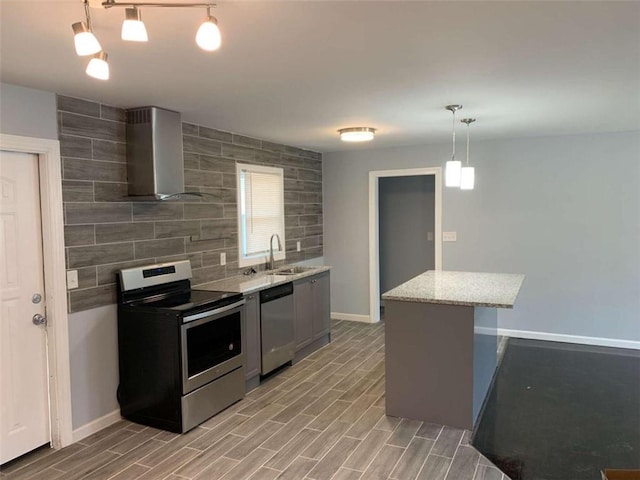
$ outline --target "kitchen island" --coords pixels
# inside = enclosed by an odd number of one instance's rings
[[[513,308],[525,275],[440,271],[428,271],[389,291],[382,296],[385,305],[386,411],[388,415],[448,425],[466,429],[473,429],[489,387],[497,364],[497,308]]]

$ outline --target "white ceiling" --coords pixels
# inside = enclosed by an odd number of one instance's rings
[[[95,33],[110,56],[111,78],[107,83],[85,76],[85,59],[74,54],[71,23],[83,20],[82,1],[1,1],[1,81],[104,102],[123,107],[154,105],[180,111],[186,121],[322,151],[352,148],[337,139],[337,128],[368,125],[380,129],[371,147],[440,142],[450,138],[451,114],[443,107],[454,102],[465,105],[460,117],[473,116],[472,139],[640,130],[640,2],[428,2],[302,1],[222,2],[215,10],[224,39],[220,51],[208,54],[195,46],[194,35],[205,9],[142,9],[150,40],[148,44],[125,43],[118,39],[123,9],[92,9]]]

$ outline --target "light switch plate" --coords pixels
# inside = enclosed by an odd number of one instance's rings
[[[427,235],[427,240],[429,241],[433,241],[434,239],[434,237],[433,232],[428,232]]]
[[[222,266],[226,265],[226,254],[225,252],[221,252],[220,255],[220,265]]]
[[[77,270],[66,271],[67,279],[67,289],[69,290],[78,288],[79,284],[78,283],[78,274]]]
[[[297,252],[300,252],[301,250],[301,243],[302,242],[298,241],[296,243],[296,248]]]
[[[454,232],[443,232],[443,241],[446,242],[456,242],[457,240],[457,232],[453,231]]]

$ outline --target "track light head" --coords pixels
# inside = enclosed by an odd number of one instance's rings
[[[206,51],[214,51],[220,48],[221,44],[221,35],[216,17],[210,15],[209,8],[207,8],[207,16],[198,29],[196,36],[196,44],[202,49]]]
[[[121,36],[122,40],[137,42],[148,42],[148,37],[146,28],[141,19],[140,10],[134,6],[134,7],[125,9],[125,19],[122,25]]]
[[[109,66],[107,61],[108,57],[107,52],[101,51],[93,56],[87,66],[86,71],[87,75],[97,79],[104,80],[109,80]]]
[[[74,44],[77,55],[84,56],[95,54],[101,51],[102,47],[95,36],[85,22],[77,22],[72,24],[72,28],[74,33]]]

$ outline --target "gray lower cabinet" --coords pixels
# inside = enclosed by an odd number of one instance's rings
[[[260,371],[260,316],[259,293],[252,293],[245,296],[246,303],[245,306],[245,332],[244,336],[245,342],[244,348],[245,356],[245,378],[248,380],[259,375]]]
[[[294,330],[296,346],[296,351],[300,350],[330,332],[330,276],[328,271],[294,282]]]
[[[294,325],[295,351],[299,351],[313,341],[313,319],[312,296],[312,284],[310,278],[305,278],[294,283]]]
[[[313,320],[313,339],[316,340],[330,332],[330,279],[329,272],[324,272],[314,277],[312,280]]]

